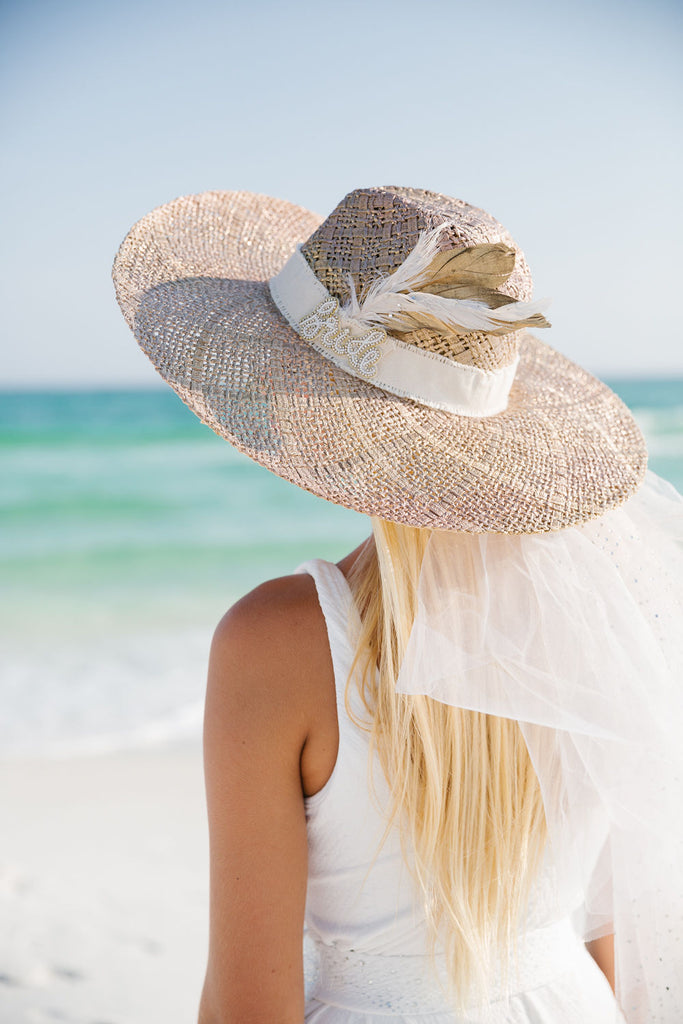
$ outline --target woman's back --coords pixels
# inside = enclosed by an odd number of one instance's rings
[[[305,800],[308,844],[307,932],[307,1020],[328,1024],[367,1024],[372,1020],[428,1020],[434,1024],[458,1019],[446,992],[444,956],[437,950],[433,968],[428,951],[428,927],[424,912],[396,828],[391,828],[384,839],[390,794],[377,758],[369,761],[368,734],[350,717],[345,704],[345,687],[353,661],[359,621],[346,577],[336,565],[318,560],[300,567],[314,578],[327,628],[336,689],[339,742],[335,767],[323,788]],[[518,970],[511,969],[508,1006],[503,999],[503,980],[496,976],[490,994],[492,1002],[486,1020],[563,1024],[571,1022],[609,1022],[621,1019],[609,984],[572,929],[570,915],[582,900],[579,893],[559,892],[551,862],[547,857],[529,898],[526,941],[520,946]],[[361,720],[366,713],[354,684],[349,691],[351,716]]]
[[[216,631],[209,670],[204,738],[211,855],[210,949],[200,1014],[201,1024],[300,1024],[301,1020],[407,1019],[453,1020],[427,971],[427,932],[441,942],[456,997],[483,986],[491,949],[510,950],[533,878],[531,937],[520,946],[520,991],[503,1019],[522,1022],[613,1020],[617,1012],[606,982],[566,928],[580,891],[583,903],[576,930],[588,943],[614,944],[616,995],[630,1024],[674,1024],[683,1016],[683,971],[678,940],[683,911],[681,638],[683,511],[680,495],[647,472],[647,448],[636,420],[612,390],[526,329],[546,327],[522,251],[495,217],[460,199],[411,186],[353,189],[325,219],[283,200],[247,192],[210,192],[169,202],[135,224],[116,256],[114,278],[123,314],[158,371],[205,423],[256,462],[317,496],[371,516],[375,545],[352,582],[361,616],[362,705],[371,717],[375,786],[367,779],[367,738],[340,701],[354,644],[347,634],[349,594],[336,570],[317,566],[324,616],[306,575],[271,581],[237,604]],[[308,898],[308,922],[322,968],[304,1012],[302,936]],[[566,946],[539,927],[564,921]],[[400,822],[404,851],[393,828],[378,853],[386,822]],[[556,892],[546,847],[564,887]],[[427,893],[424,918],[414,892]]]

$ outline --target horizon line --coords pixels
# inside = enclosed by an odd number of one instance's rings
[[[169,391],[175,394],[173,388],[163,380],[158,383],[120,383],[111,385],[101,382],[83,383],[79,382],[42,384],[0,383],[0,395],[19,394],[50,394],[62,393],[66,394],[87,393],[156,392],[162,393]],[[607,372],[599,373],[587,371],[599,379],[615,381],[683,382],[683,368],[675,370],[664,370],[653,373],[629,372]]]

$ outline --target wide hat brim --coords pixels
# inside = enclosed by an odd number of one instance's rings
[[[151,212],[134,226],[119,249],[113,272],[118,301],[135,337],[160,374],[202,421],[245,454],[286,480],[339,505],[406,525],[472,532],[536,533],[580,524],[622,503],[639,488],[648,459],[643,437],[629,410],[605,384],[527,332],[506,411],[479,419],[436,410],[386,392],[339,369],[297,335],[274,304],[267,283],[322,221],[317,215],[286,201],[246,192],[209,192],[175,200]]]

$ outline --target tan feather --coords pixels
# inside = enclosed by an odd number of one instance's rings
[[[515,250],[501,243],[479,245],[456,251],[448,250],[438,253],[426,267],[421,282],[415,289],[435,293],[438,286],[440,295],[442,286],[450,287],[458,285],[478,286],[488,290],[496,290],[508,279],[514,268],[515,260]]]
[[[403,311],[394,315],[388,328],[393,333],[406,333],[422,329],[428,329],[443,334],[463,334],[473,332],[473,327],[464,328],[451,324],[445,324],[435,316],[422,311],[410,312]],[[525,319],[505,323],[501,322],[497,328],[487,327],[485,333],[493,335],[501,335],[524,328],[537,329],[551,327],[550,323],[542,313],[535,313]],[[495,316],[490,318],[495,321]]]
[[[419,290],[423,292],[437,295],[443,298],[471,299],[483,302],[491,308],[495,308],[514,302],[513,298],[500,292],[474,284],[444,284],[429,285]]]
[[[362,327],[378,326],[402,332],[428,327],[439,332],[464,334],[470,332],[505,333],[528,326],[539,327],[550,326],[541,312],[546,302],[519,302],[497,291],[498,286],[506,281],[515,266],[515,250],[501,243],[485,244],[458,250],[437,251],[441,234],[449,225],[445,223],[434,229],[420,234],[416,245],[400,266],[389,275],[376,278],[360,298],[350,280],[350,299],[342,309],[342,315]],[[494,309],[501,310],[497,315],[491,315]]]

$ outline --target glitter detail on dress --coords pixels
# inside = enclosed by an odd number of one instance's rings
[[[438,955],[433,960],[427,955],[378,954],[314,942],[317,959],[317,976],[309,998],[347,1010],[364,1013],[383,1011],[401,1015],[454,1014],[454,1002],[448,993],[444,956]],[[554,924],[527,934],[518,970],[510,964],[508,987],[503,985],[500,973],[494,971],[490,993],[490,1002],[500,1002],[514,994],[552,983],[575,958],[579,941],[567,918]]]

